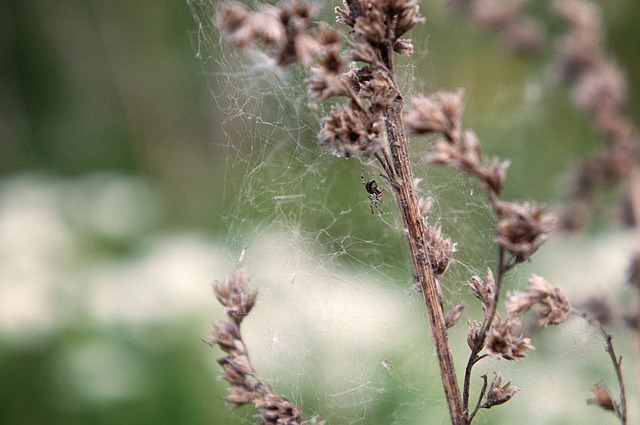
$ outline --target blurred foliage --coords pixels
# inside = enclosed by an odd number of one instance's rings
[[[302,173],[310,161],[290,161],[294,155],[316,156],[319,151],[312,138],[279,153],[284,159],[280,168],[262,170],[251,208],[238,213],[233,199],[251,163],[228,164],[226,156],[241,154],[249,145],[230,149],[220,129],[225,118],[216,104],[220,98],[217,62],[197,59],[197,29],[185,0],[128,1],[70,0],[39,2],[32,0],[6,0],[0,4],[0,177],[3,183],[23,174],[73,178],[109,175],[134,176],[153,187],[159,214],[134,236],[106,234],[71,220],[82,241],[76,260],[99,264],[106,258],[135,258],[156,233],[184,230],[222,239],[279,208],[279,213],[314,229],[326,229],[317,241],[331,252],[342,252],[341,237],[349,234],[349,251],[343,256],[349,265],[388,264],[392,270],[386,273],[406,280],[406,257],[403,238],[384,225],[372,224],[356,163],[333,164],[331,173]],[[215,382],[215,353],[198,340],[208,330],[186,318],[137,330],[94,324],[79,316],[74,321],[27,342],[7,339],[0,342],[0,416],[3,424],[221,424],[246,423],[252,412],[227,413],[221,400],[225,385]],[[559,180],[580,156],[596,147],[598,142],[586,118],[571,106],[566,89],[548,82],[548,51],[533,57],[511,57],[491,35],[437,2],[422,5],[429,20],[411,35],[416,42],[415,69],[406,64],[408,86],[423,92],[464,87],[466,102],[465,127],[474,128],[488,153],[513,159],[505,197],[555,202]],[[632,118],[637,122],[640,111],[640,1],[603,0],[607,22],[608,47],[629,76]],[[366,424],[408,422],[408,409],[421,405],[420,397],[439,401],[439,385],[423,382],[405,391],[395,382],[382,401],[367,412]],[[460,252],[460,263],[480,263],[491,257],[487,227],[481,200],[474,205],[479,211],[447,215],[441,224],[454,240],[480,233],[472,250]],[[323,215],[316,210],[276,206],[269,184],[274,175],[292,181],[292,187],[311,194],[330,189],[332,196],[320,195]],[[457,189],[470,186],[439,170],[430,170],[421,176],[438,189],[454,182],[435,209],[465,209],[471,197]],[[83,204],[69,203],[65,214],[91,214],[93,186],[87,186]],[[373,256],[364,241],[385,239]],[[354,210],[353,220],[334,220],[346,211]],[[304,404],[321,412],[321,399]],[[409,360],[402,356],[395,362],[398,369]],[[308,399],[316,394],[310,389],[298,397]],[[585,388],[600,378],[589,376]],[[434,402],[433,410],[443,411],[443,405]],[[116,197],[112,209],[122,208]],[[328,17],[333,4],[325,5]]]

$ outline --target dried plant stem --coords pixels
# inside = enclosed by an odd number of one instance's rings
[[[483,385],[481,390],[479,394],[478,400],[475,407],[473,411],[469,416],[468,421],[468,423],[471,423],[478,411],[480,410],[482,403],[483,398],[488,385],[487,375],[482,375],[481,377],[483,380]],[[466,393],[467,397],[468,395],[468,390]],[[464,390],[467,390],[466,386]],[[464,405],[467,406],[467,404]],[[467,402],[468,404],[468,399]]]
[[[413,174],[409,158],[406,136],[401,116],[402,106],[402,100],[400,96],[393,105],[386,111],[387,127],[387,134],[392,158],[393,170],[387,170],[388,178],[393,190],[400,212],[416,274],[424,298],[439,362],[443,385],[453,425],[463,425],[467,423],[459,387],[456,377],[453,359],[448,339],[442,303],[442,296],[429,260],[427,233],[424,220],[420,212],[417,195],[413,183]]]
[[[465,412],[469,412],[470,382],[473,366],[486,356],[478,356],[479,352],[483,349],[487,333],[493,322],[497,310],[504,274],[510,267],[504,264],[505,259],[504,248],[500,247],[499,252],[498,274],[495,283],[495,289],[494,298],[485,316],[479,336],[474,347],[473,346],[466,366],[463,389],[463,403]],[[468,422],[470,423],[479,409],[482,398],[486,389],[486,376],[482,376],[485,382],[479,396],[479,400],[473,412],[469,417]]]
[[[622,370],[622,356],[617,355],[612,341],[612,337],[602,325],[599,321],[589,314],[578,310],[572,309],[571,312],[576,315],[582,318],[599,331],[605,340],[606,350],[610,357],[616,373],[620,392],[619,404],[615,404],[615,412],[619,419],[622,425],[628,425],[626,402],[626,394]]]

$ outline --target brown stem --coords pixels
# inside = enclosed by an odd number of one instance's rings
[[[502,283],[505,273],[508,269],[508,265],[505,265],[505,260],[504,249],[500,246],[499,251],[498,274],[495,283],[495,287],[494,298],[485,315],[482,327],[479,333],[479,337],[471,351],[466,367],[463,388],[463,405],[466,413],[468,412],[470,391],[470,385],[471,373],[474,366],[479,361],[486,356],[478,356],[478,353],[483,349],[487,333],[495,317],[499,301]],[[473,413],[467,419],[470,424],[478,409],[477,406]]]
[[[401,116],[402,100],[399,96],[397,100],[386,112],[387,135],[392,158],[393,168],[388,176],[399,208],[417,278],[423,294],[438,357],[444,390],[450,412],[451,420],[453,425],[466,425],[466,419],[459,387],[457,382],[453,359],[446,330],[441,293],[429,260],[429,246],[427,242],[427,230],[422,216],[419,209],[418,199],[413,182],[413,174],[408,153],[407,140]]]
[[[482,400],[485,395],[485,392],[488,386],[487,375],[483,375],[480,377],[484,380],[483,385],[481,390],[479,394],[478,400],[474,409],[468,419],[468,423],[470,424],[479,410],[482,406]]]
[[[619,418],[622,425],[627,425],[626,393],[622,371],[622,357],[617,355],[612,341],[612,337],[597,319],[585,312],[584,312],[573,309],[570,312],[582,318],[599,331],[605,340],[606,350],[610,357],[615,370],[619,386],[620,394],[620,402],[615,408],[615,412]]]

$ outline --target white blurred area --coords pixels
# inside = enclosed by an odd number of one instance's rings
[[[23,175],[3,181],[0,185],[0,336],[21,343],[36,342],[38,338],[79,320],[92,321],[106,325],[121,323],[169,322],[181,316],[200,314],[213,306],[209,282],[214,275],[225,270],[222,251],[209,241],[192,234],[160,234],[152,230],[162,215],[152,187],[143,180],[112,174],[97,174],[75,179],[54,178],[44,175]],[[124,254],[112,253],[99,246],[104,243],[127,246],[130,251]]]

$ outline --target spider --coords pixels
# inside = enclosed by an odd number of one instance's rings
[[[382,211],[381,211],[378,205],[383,200],[381,200],[383,192],[380,188],[375,180],[373,179],[365,182],[364,175],[364,169],[362,169],[361,174],[361,181],[366,190],[369,194],[370,204],[372,214],[375,216],[374,207],[378,210],[379,215],[388,214]]]

